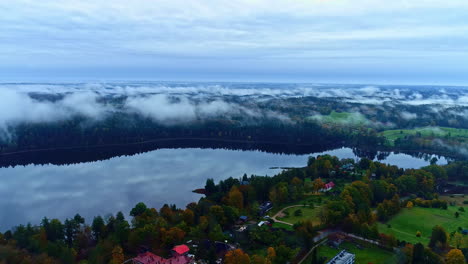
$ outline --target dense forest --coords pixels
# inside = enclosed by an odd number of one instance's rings
[[[465,90],[456,90],[441,94],[436,88],[403,90],[398,87],[384,87],[367,96],[367,90],[355,90],[317,89],[315,97],[303,93],[308,90],[288,91],[274,87],[267,92],[287,93],[283,95],[249,94],[252,90],[235,89],[231,92],[246,93],[239,95],[231,94],[221,95],[205,94],[199,95],[179,93],[170,94],[144,93],[135,95],[103,94],[99,91],[78,93],[48,93],[32,92],[15,96],[39,109],[51,109],[46,113],[39,113],[40,118],[36,121],[26,117],[0,120],[0,152],[2,166],[36,163],[52,163],[59,164],[109,158],[120,155],[127,155],[159,148],[198,147],[209,148],[257,149],[264,151],[282,153],[310,153],[342,146],[355,148],[370,158],[379,151],[387,152],[392,151],[404,152],[416,155],[420,153],[436,154],[458,159],[466,159],[468,155],[468,124],[467,119],[468,108],[463,104],[455,104]],[[440,103],[451,100],[455,103],[445,105]],[[33,151],[47,150],[37,155]]]

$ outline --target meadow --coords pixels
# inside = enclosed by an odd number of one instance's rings
[[[445,127],[422,127],[418,128],[410,129],[406,129],[386,130],[381,133],[388,141],[392,146],[395,140],[404,138],[410,135],[414,135],[418,133],[423,137],[435,137],[464,138],[468,138],[468,129],[461,129]]]
[[[295,207],[289,208],[283,211],[286,215],[285,217],[279,218],[278,219],[285,222],[293,224],[306,220],[312,220],[312,221],[314,225],[318,225],[320,224],[320,220],[318,217],[318,213],[320,209],[321,208],[315,207],[316,208],[307,206],[305,207]],[[296,216],[295,213],[296,210],[301,210],[302,214],[300,216]]]
[[[416,243],[420,242],[425,245],[429,244],[432,228],[436,225],[440,225],[449,233],[456,230],[461,227],[466,229],[468,224],[468,207],[464,206],[466,212],[459,212],[460,214],[458,218],[456,218],[454,213],[458,211],[459,206],[449,206],[447,210],[435,208],[426,208],[414,207],[410,209],[406,208],[404,209],[386,223],[379,223],[378,226],[380,233],[393,234],[397,239],[406,241],[412,243]],[[421,231],[421,237],[416,236],[417,231]],[[392,226],[389,229],[388,225]]]

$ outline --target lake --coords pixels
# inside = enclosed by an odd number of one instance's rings
[[[126,216],[136,203],[143,202],[152,207],[159,208],[166,203],[172,203],[182,207],[191,202],[199,200],[201,195],[190,192],[194,189],[203,187],[207,178],[212,178],[216,181],[230,177],[241,177],[244,173],[260,175],[273,175],[281,171],[270,167],[302,167],[306,165],[308,157],[323,154],[335,155],[341,158],[357,158],[350,148],[341,148],[329,151],[304,155],[292,155],[276,154],[258,151],[243,151],[237,150],[185,148],[187,149],[161,149],[131,156],[116,157],[106,160],[66,165],[32,165],[0,168],[1,185],[0,190],[2,197],[0,201],[0,231],[4,231],[16,225],[29,223],[38,224],[43,217],[63,219],[72,217],[77,213],[85,217],[89,223],[95,215],[105,215],[122,211]],[[404,154],[391,153],[382,162],[397,165],[403,168],[417,168],[430,164],[427,160]],[[447,160],[442,157],[437,164],[446,164]]]

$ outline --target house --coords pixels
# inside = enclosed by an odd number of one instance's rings
[[[266,214],[267,212],[273,208],[273,204],[269,201],[266,202],[259,206],[259,214],[262,216]]]
[[[180,245],[174,247],[171,251],[172,257],[167,259],[156,255],[148,251],[140,254],[136,258],[131,259],[133,264],[190,264],[194,262],[193,258],[188,256],[189,248],[185,245]]]
[[[320,189],[321,192],[325,192],[330,190],[336,185],[332,182],[330,182],[326,184],[325,183],[324,188]]]
[[[171,251],[174,256],[184,256],[188,254],[189,250],[190,250],[188,246],[184,245],[177,245],[179,246],[175,246]]]
[[[174,256],[168,259],[163,258],[154,254],[150,252],[145,252],[132,259],[132,263],[135,264],[188,264],[193,263],[193,259],[187,256]]]
[[[333,258],[329,261],[328,260],[327,264],[354,264],[355,262],[355,254],[350,253],[345,250],[343,250],[340,252]]]
[[[248,220],[248,216],[240,216],[239,219],[240,221],[245,222]]]

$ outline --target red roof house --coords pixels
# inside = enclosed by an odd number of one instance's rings
[[[331,190],[335,185],[333,182],[330,182],[326,184],[325,183],[324,188],[323,188],[319,191],[323,191],[322,192]]]
[[[189,251],[189,247],[185,245],[177,245],[179,246],[175,246],[172,250],[175,256],[180,255],[186,255]]]

